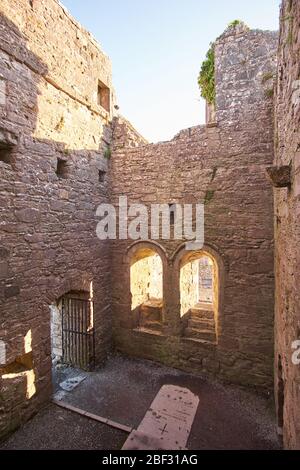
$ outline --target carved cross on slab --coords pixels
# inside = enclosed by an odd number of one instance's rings
[[[138,428],[132,432],[123,447],[123,450],[180,450],[185,449],[188,440],[199,403],[199,398],[187,389],[171,385],[164,385],[155,398],[152,404]]]

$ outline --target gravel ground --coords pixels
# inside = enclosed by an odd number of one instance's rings
[[[144,360],[132,359],[121,356],[114,356],[109,359],[104,367],[92,373],[86,373],[87,378],[70,393],[59,390],[58,382],[79,375],[80,371],[68,367],[60,369],[55,381],[56,397],[79,408],[132,427],[138,426],[162,385],[171,384],[186,387],[199,396],[200,402],[187,447],[192,450],[216,449],[231,449],[260,450],[279,449],[280,445],[277,437],[272,400],[254,394],[237,387],[227,386]],[[111,428],[57,407],[51,404],[11,437],[0,448],[5,449],[98,449],[111,450],[120,449],[126,439],[127,435]]]
[[[79,415],[60,408],[53,404],[50,404],[31,420],[15,433],[5,442],[0,446],[0,450],[85,450],[116,450],[120,449],[127,438],[127,434],[83,417]]]

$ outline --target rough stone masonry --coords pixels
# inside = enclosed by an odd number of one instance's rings
[[[300,22],[300,1],[289,1],[285,0],[281,7],[280,36],[276,92],[275,125],[275,168],[279,171],[288,166],[290,173],[290,179],[283,187],[274,189],[275,209],[274,225],[275,229],[275,273],[276,279],[275,304],[275,394],[277,407],[278,425],[282,428],[284,443],[287,448],[300,449],[300,360],[292,361],[292,356],[295,351],[292,344],[298,341],[299,352],[300,328],[300,299],[299,295],[300,269],[300,126],[300,34],[299,30]]]
[[[216,375],[230,381],[268,389],[273,383],[273,303],[274,291],[273,256],[273,211],[272,188],[266,181],[265,169],[273,163],[273,101],[266,91],[273,86],[273,80],[265,81],[263,77],[275,74],[278,33],[247,30],[243,27],[226,31],[218,40],[216,46],[216,124],[188,129],[181,132],[170,142],[129,147],[119,140],[118,123],[115,131],[114,148],[111,161],[111,199],[116,204],[120,195],[127,195],[129,203],[142,202],[146,204],[182,204],[205,202],[205,250],[217,260],[219,275],[219,304],[216,316],[218,339],[216,344],[202,341],[200,335],[193,338],[185,336],[180,312],[179,275],[181,262],[185,252],[182,241],[157,240],[155,244],[140,242],[140,248],[150,247],[161,256],[163,264],[163,296],[164,300],[162,330],[158,333],[136,329],[131,309],[130,276],[130,265],[139,245],[129,240],[115,241],[112,251],[112,302],[115,344],[122,352],[155,360],[186,370]]]
[[[92,281],[95,302],[96,356],[97,363],[103,361],[111,345],[110,287],[110,255],[108,243],[99,241],[96,235],[96,207],[102,202],[108,201],[108,160],[104,156],[112,137],[111,121],[114,113],[114,93],[111,81],[111,64],[92,37],[77,24],[57,1],[3,0],[1,4],[0,17],[0,169],[1,173],[0,192],[1,203],[0,282],[0,297],[1,307],[0,338],[5,341],[6,359],[1,372],[0,435],[10,432],[39,409],[51,396],[50,306],[67,291],[90,290]],[[105,110],[98,102],[99,81],[110,90],[110,110]],[[35,393],[27,400],[28,376],[34,372]],[[31,344],[25,345],[25,338],[30,333]]]
[[[228,28],[215,44],[216,106],[214,122],[181,131],[172,141],[149,145],[124,118],[117,115],[110,62],[92,36],[79,25],[57,0],[2,0],[0,10],[0,195],[1,202],[0,237],[0,331],[2,358],[0,366],[0,438],[14,430],[51,398],[51,370],[50,307],[69,291],[88,291],[93,293],[97,365],[105,360],[107,353],[115,348],[127,354],[151,359],[188,371],[214,376],[223,380],[267,391],[274,386],[274,301],[276,297],[275,354],[276,389],[278,420],[283,428],[285,447],[299,448],[299,370],[289,364],[291,340],[299,338],[299,299],[297,295],[297,259],[293,260],[299,249],[297,174],[299,107],[291,108],[290,99],[299,78],[299,2],[283,1],[278,55],[278,33],[250,29],[242,25]],[[187,259],[183,241],[133,242],[129,240],[101,241],[96,237],[96,207],[103,202],[116,203],[121,195],[137,203],[205,203],[205,246],[202,251],[212,260],[215,272],[215,304],[213,313],[199,309],[207,318],[180,317],[180,272],[185,263],[202,255],[196,252]],[[142,253],[153,253],[161,258],[163,270],[162,306],[157,329],[137,328],[131,305],[130,272],[133,260],[140,259]],[[290,188],[275,190],[276,294],[274,290],[274,257],[273,190],[266,177],[266,169],[274,164],[278,167],[292,163],[293,184]],[[215,323],[216,336],[213,341],[202,340],[203,331],[185,326],[186,324]],[[279,69],[275,106],[273,94],[278,57]]]

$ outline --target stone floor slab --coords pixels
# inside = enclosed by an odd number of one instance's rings
[[[158,393],[137,430],[132,431],[122,450],[181,450],[185,449],[195,417],[199,403],[199,398],[188,389],[172,385],[164,385]]]
[[[65,391],[70,392],[74,390],[78,385],[86,379],[86,376],[83,375],[72,378],[70,378],[64,381],[59,384],[61,389],[62,389]]]

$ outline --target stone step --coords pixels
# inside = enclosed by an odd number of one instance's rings
[[[162,301],[158,301],[154,302],[153,301],[150,301],[146,302],[140,306],[140,313],[141,319],[143,322],[148,320],[153,321],[161,321],[162,315]]]
[[[162,308],[163,306],[163,301],[162,299],[150,298],[150,299],[146,301],[141,305],[148,307],[153,307]]]
[[[191,311],[191,317],[202,319],[214,320],[214,310],[204,310],[196,308],[192,308]]]
[[[212,311],[214,310],[213,303],[207,302],[198,302],[195,306],[196,309]]]
[[[189,327],[185,329],[184,336],[195,339],[202,340],[210,342],[214,342],[216,341],[216,337],[215,332],[213,332],[209,330],[200,330],[193,328],[189,328]]]
[[[158,331],[162,331],[162,324],[158,321],[152,321],[148,320],[141,323],[141,327],[146,329],[149,330]]]
[[[208,330],[214,332],[215,330],[215,321],[214,319],[210,319],[195,317],[191,317],[188,321],[188,327],[191,328]]]

